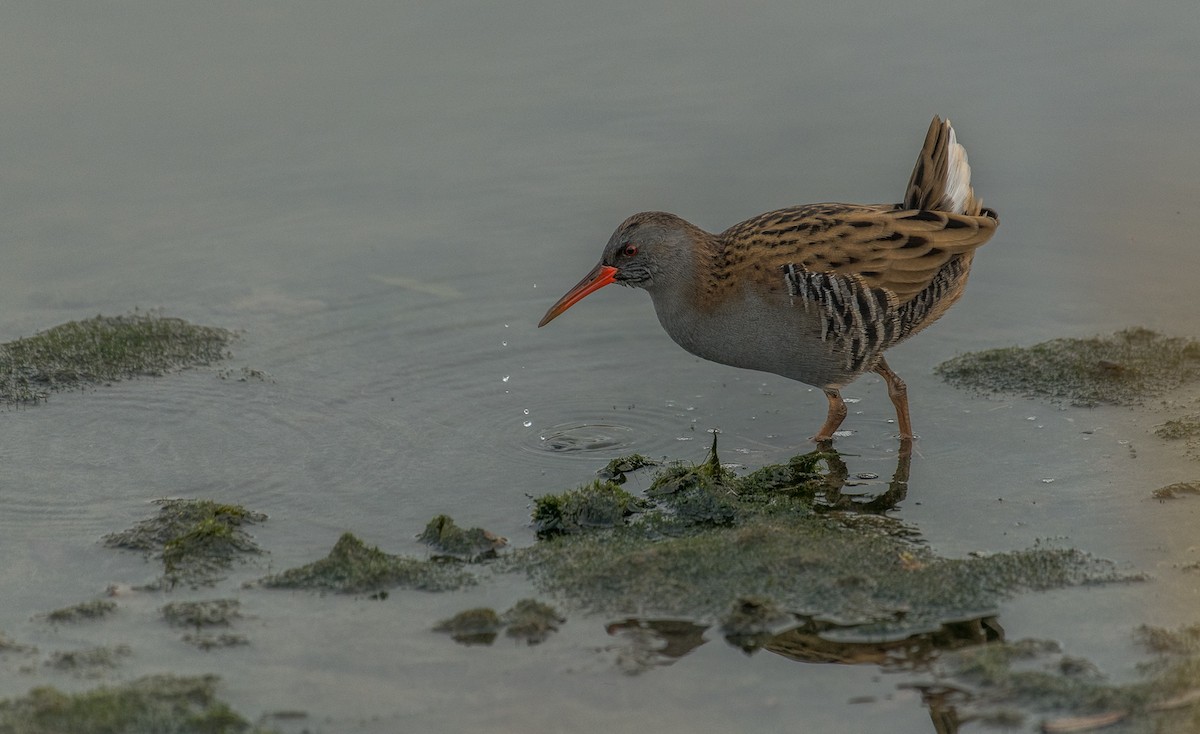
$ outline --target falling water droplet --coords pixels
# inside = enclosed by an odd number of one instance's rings
[[[507,375],[502,378],[502,382],[503,382],[507,383],[509,381],[510,377],[511,376]]]
[[[522,423],[524,427],[528,428],[532,426],[532,421],[528,420],[526,420]]]

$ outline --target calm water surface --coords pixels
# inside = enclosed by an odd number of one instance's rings
[[[1150,584],[1022,596],[999,611],[1009,638],[1048,637],[1124,681],[1142,658],[1129,639],[1136,624],[1193,624],[1200,592],[1180,566],[1196,559],[1197,501],[1159,505],[1148,492],[1198,471],[1149,434],[1160,418],[1146,411],[1065,409],[1017,399],[988,400],[952,390],[930,374],[934,364],[963,351],[1143,325],[1180,335],[1200,335],[1195,299],[1200,252],[1193,220],[1200,189],[1200,58],[1194,50],[1200,7],[1190,0],[1138,5],[1070,0],[1058,3],[928,3],[902,13],[875,4],[677,3],[336,4],[297,3],[83,6],[36,4],[6,10],[0,28],[0,234],[0,341],[78,318],[145,307],[242,332],[232,364],[266,371],[269,381],[222,381],[210,370],[120,384],[0,414],[0,631],[44,651],[129,642],[135,654],[112,680],[161,671],[221,673],[224,695],[243,713],[305,709],[319,731],[597,731],[932,731],[929,716],[904,676],[865,666],[800,664],[766,653],[749,658],[715,638],[672,665],[635,678],[619,673],[604,619],[577,617],[541,647],[461,648],[427,631],[432,622],[471,605],[505,606],[532,592],[514,579],[447,596],[397,592],[386,602],[238,590],[261,566],[197,597],[238,594],[252,646],[202,655],[156,619],[165,598],[132,594],[112,623],[52,630],[32,616],[153,575],[141,558],[98,548],[98,537],[149,515],[154,497],[194,496],[240,502],[272,517],[256,534],[276,570],[314,560],[346,529],[393,552],[422,553],[413,536],[437,512],[529,544],[526,497],[576,485],[619,452],[701,459],[710,429],[722,430],[725,458],[753,467],[799,453],[826,410],[821,393],[774,376],[700,363],[661,333],[645,293],[607,289],[539,332],[541,312],[593,265],[613,228],[632,211],[665,208],[714,231],[769,208],[811,201],[897,201],[931,115],[950,115],[971,156],[977,193],[1002,213],[999,234],[980,252],[967,296],[938,326],[888,355],[908,383],[919,441],[907,499],[897,511],[945,555],[1013,549],[1050,537],[1155,575]],[[887,394],[874,376],[849,386],[852,469],[888,476],[895,459]],[[20,695],[36,684],[94,684],[0,659],[0,696]]]

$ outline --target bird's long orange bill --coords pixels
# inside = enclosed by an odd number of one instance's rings
[[[588,295],[601,288],[614,282],[618,269],[614,267],[599,264],[591,271],[577,284],[549,309],[538,324],[539,328],[545,325]]]

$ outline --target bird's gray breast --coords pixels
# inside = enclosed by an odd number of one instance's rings
[[[769,372],[821,387],[843,385],[858,373],[848,369],[846,356],[838,343],[830,337],[826,315],[817,308],[807,308],[794,296],[783,292],[763,293],[746,287],[738,296],[704,308],[693,307],[680,299],[663,298],[651,293],[660,322],[672,339],[689,352],[704,359],[732,366]]]

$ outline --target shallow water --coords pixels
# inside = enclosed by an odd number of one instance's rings
[[[129,642],[135,653],[112,679],[159,671],[220,672],[226,697],[242,712],[306,709],[323,731],[463,730],[660,731],[931,731],[911,677],[862,666],[798,664],[768,653],[747,657],[715,638],[672,665],[632,678],[618,672],[604,620],[578,617],[540,647],[463,648],[427,631],[434,621],[474,604],[503,608],[532,592],[512,579],[445,596],[396,592],[385,602],[237,589],[266,568],[247,568],[201,599],[236,592],[251,619],[241,625],[252,646],[200,654],[154,617],[166,597],[130,594],[113,622],[54,630],[30,617],[154,575],[138,556],[99,548],[98,537],[152,514],[151,498],[186,495],[241,503],[272,518],[254,532],[276,570],[315,559],[346,529],[392,552],[423,553],[414,536],[435,513],[528,543],[527,496],[575,486],[619,452],[701,459],[712,428],[722,431],[723,458],[753,467],[800,453],[826,409],[822,393],[781,378],[699,362],[662,334],[645,294],[607,288],[541,331],[537,318],[594,263],[614,226],[637,209],[669,209],[713,231],[766,209],[814,200],[892,201],[899,197],[931,114],[949,115],[970,154],[977,192],[1002,215],[1000,232],[978,255],[967,296],[936,326],[888,355],[908,383],[918,441],[907,500],[898,509],[942,555],[1021,548],[1049,537],[1154,575],[1151,583],[1021,596],[999,611],[1008,638],[1050,637],[1124,681],[1141,658],[1128,636],[1135,625],[1195,623],[1200,583],[1180,567],[1196,558],[1197,499],[1158,503],[1149,492],[1200,471],[1149,431],[1182,410],[1067,409],[1020,399],[982,399],[942,384],[931,367],[961,351],[1145,326],[1180,335],[1200,335],[1194,295],[1200,257],[1191,215],[1199,193],[1200,61],[1193,49],[1200,8],[1183,0],[1139,7],[1075,0],[1052,5],[932,3],[901,16],[858,2],[805,10],[788,3],[689,6],[434,3],[193,5],[63,9],[39,4],[9,11],[0,27],[3,266],[0,271],[0,341],[82,317],[146,308],[241,332],[228,380],[209,369],[52,396],[47,404],[0,414],[0,631],[48,650]],[[890,476],[896,449],[884,386],[872,376],[848,387],[851,470]],[[36,684],[92,684],[0,658],[0,696],[20,695]],[[264,371],[269,379],[236,380],[241,366]]]

